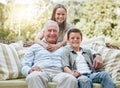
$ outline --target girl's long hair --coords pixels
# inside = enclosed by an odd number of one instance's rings
[[[57,21],[55,20],[55,13],[56,13],[56,11],[58,8],[63,8],[66,11],[67,14],[67,9],[64,7],[64,5],[61,4],[57,4],[53,10],[53,12],[52,12],[52,17],[51,17],[51,20]],[[66,32],[66,18],[63,23],[60,25],[59,26],[61,26],[62,29],[62,34],[64,34]],[[67,17],[66,17],[67,18]]]

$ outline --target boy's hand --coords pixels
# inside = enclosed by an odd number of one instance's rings
[[[96,56],[93,61],[93,65],[95,69],[97,69],[101,68],[103,64],[102,57],[100,55],[96,55]]]
[[[81,76],[81,73],[79,72],[75,72],[74,71],[73,76],[77,78],[77,77]]]

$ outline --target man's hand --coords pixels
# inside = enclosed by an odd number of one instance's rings
[[[101,68],[103,64],[102,57],[100,55],[96,55],[93,61],[93,65],[95,69],[97,69]]]
[[[41,68],[37,66],[35,66],[31,68],[28,73],[30,74],[31,73],[34,71],[41,71]]]

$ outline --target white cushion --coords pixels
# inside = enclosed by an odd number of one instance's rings
[[[82,47],[87,47],[91,48],[94,43],[95,43],[105,46],[106,45],[105,42],[105,36],[101,35],[102,36],[95,37],[88,39],[85,37],[83,37],[83,40],[81,44]]]
[[[104,62],[104,66],[103,66],[106,71],[109,72],[113,80],[116,80],[114,81],[119,80],[120,82],[120,50],[115,49],[111,49],[96,43],[97,44],[93,44],[92,49],[93,49],[101,54]]]
[[[23,46],[23,41],[18,41],[18,42],[10,44],[11,45],[15,48],[17,53],[20,60],[20,62],[23,58],[25,53],[25,48]]]
[[[20,57],[19,59],[20,55],[19,50],[17,51],[15,50],[22,48],[23,42],[19,41],[20,42],[13,43],[9,45],[0,43],[0,80],[10,79],[14,78],[18,78],[21,77],[20,70]]]

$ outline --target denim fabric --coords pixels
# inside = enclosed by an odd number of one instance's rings
[[[78,77],[78,84],[80,88],[92,88],[92,83],[100,83],[102,86],[102,88],[116,88],[115,85],[112,80],[110,76],[107,72],[103,71],[101,72],[94,73],[86,74],[88,73],[81,75],[83,76]]]
[[[79,77],[78,77],[77,81],[78,79],[78,84],[79,88],[92,88],[92,80],[87,77],[87,76],[82,75]]]
[[[91,79],[93,83],[101,83],[102,87],[103,88],[115,88],[115,85],[112,80],[110,76],[107,72],[103,71],[102,72],[94,73],[90,75],[90,79]]]

